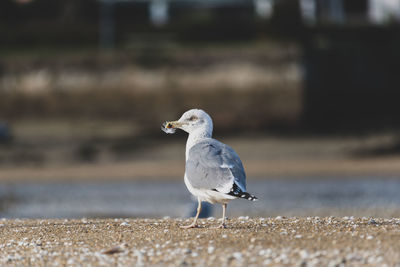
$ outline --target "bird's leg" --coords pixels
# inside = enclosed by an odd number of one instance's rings
[[[197,220],[201,211],[201,202],[199,198],[198,200],[198,204],[197,213],[192,224],[185,226],[180,226],[180,228],[187,229],[192,228],[196,228],[197,226]]]
[[[222,229],[226,228],[225,222],[226,220],[226,212],[227,204],[225,203],[222,204],[223,212],[222,223],[218,226],[214,228],[218,229]]]

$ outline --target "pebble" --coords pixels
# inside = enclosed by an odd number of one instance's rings
[[[309,258],[309,253],[305,250],[301,250],[299,253],[299,254],[302,259],[306,259]]]
[[[238,252],[235,252],[231,255],[237,260],[242,260],[243,256],[242,257],[242,253]]]
[[[186,248],[181,251],[185,254],[189,254],[193,252],[189,249],[187,248]]]
[[[266,265],[266,266],[271,264],[272,262],[272,260],[270,259],[265,259],[267,260],[263,261],[263,264]]]

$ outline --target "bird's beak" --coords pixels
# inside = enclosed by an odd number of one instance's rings
[[[165,124],[165,128],[169,129],[174,128],[179,128],[185,124],[186,123],[184,123],[177,121],[169,121],[171,122],[168,122]]]

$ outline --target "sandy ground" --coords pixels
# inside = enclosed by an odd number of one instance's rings
[[[228,229],[211,229],[219,223],[215,218],[200,219],[200,228],[185,230],[178,228],[183,224],[188,224],[190,220],[172,219],[116,219],[94,220],[85,219],[77,220],[0,220],[0,264],[4,266],[167,266],[260,266],[264,265],[313,266],[400,266],[400,219],[357,218],[349,217],[338,218],[332,217],[285,218],[279,216],[275,218],[254,218],[242,217],[228,220]]]

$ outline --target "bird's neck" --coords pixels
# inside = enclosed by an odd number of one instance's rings
[[[186,161],[188,160],[189,152],[190,149],[195,145],[202,140],[206,138],[211,138],[212,136],[212,128],[201,128],[191,132],[190,132],[187,140],[186,147]]]

